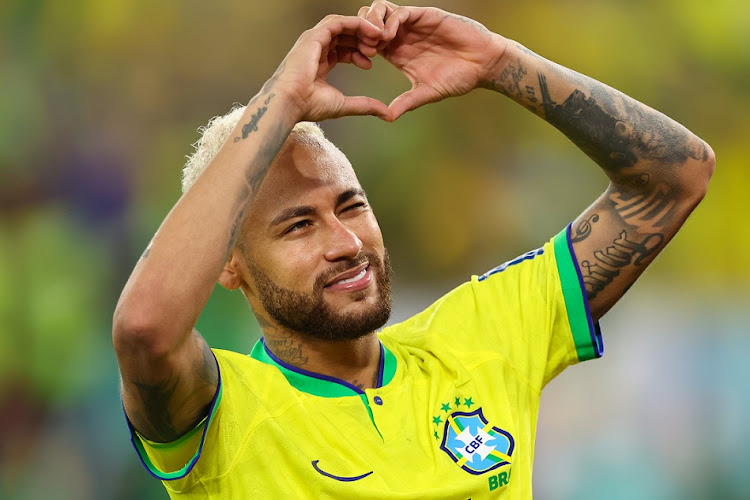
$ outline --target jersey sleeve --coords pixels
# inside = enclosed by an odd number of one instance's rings
[[[570,224],[541,248],[495,268],[481,276],[472,277],[471,288],[480,312],[476,331],[478,338],[497,346],[503,355],[536,386],[541,388],[568,366],[583,361],[600,357],[603,353],[603,344],[599,325],[592,320],[586,292],[570,238]]]
[[[171,443],[154,443],[142,437],[128,421],[132,443],[142,464],[153,477],[162,480],[169,494],[190,494],[202,498],[207,496],[207,485],[229,473],[257,425],[271,414],[284,411],[277,406],[288,405],[288,401],[272,401],[269,395],[273,390],[275,381],[284,377],[277,370],[246,355],[220,349],[212,349],[218,365],[219,383],[206,418],[184,436]]]
[[[539,391],[552,379],[568,366],[586,360],[600,357],[603,353],[603,345],[599,326],[592,319],[582,278],[573,250],[568,226],[543,246],[499,266],[451,291],[426,310],[410,320],[410,330],[417,335],[425,331],[424,342],[440,348],[443,352],[460,351],[463,360],[468,352],[479,363],[488,356],[501,358],[524,380]]]
[[[219,367],[219,380],[215,395],[209,407],[208,415],[192,429],[175,441],[167,443],[157,443],[144,438],[132,425],[126,415],[131,437],[131,442],[142,464],[152,476],[163,481],[172,481],[184,479],[191,471],[198,461],[203,451],[209,429],[213,423],[222,398],[223,388],[221,377],[221,371]]]

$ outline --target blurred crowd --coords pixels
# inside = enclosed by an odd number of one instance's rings
[[[299,34],[328,13],[355,14],[360,5],[347,0],[263,2],[146,0],[1,0],[0,5],[0,499],[166,499],[164,489],[142,469],[130,445],[119,398],[119,378],[111,342],[111,316],[120,291],[139,255],[178,196],[180,171],[199,127],[237,102],[246,103],[273,72]],[[680,121],[712,145],[718,160],[709,194],[674,241],[617,308],[603,319],[605,358],[567,370],[543,395],[536,454],[535,492],[540,499],[750,499],[750,483],[742,479],[745,451],[750,445],[750,311],[750,260],[743,255],[750,244],[746,148],[750,127],[750,4],[745,0],[723,0],[709,4],[695,0],[600,0],[509,2],[440,0],[431,4],[463,14],[553,60],[604,81]],[[352,160],[379,220],[396,269],[394,322],[420,309],[460,282],[543,243],[577,215],[606,188],[606,179],[592,162],[549,125],[501,96],[478,90],[468,96],[428,106],[388,124],[367,116],[322,123],[327,134]],[[248,352],[260,333],[241,296],[218,288],[197,325],[212,346]],[[381,60],[368,72],[345,66],[334,71],[330,80],[344,91],[389,100],[407,88],[407,80]]]

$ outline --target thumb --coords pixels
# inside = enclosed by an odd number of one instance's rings
[[[415,109],[425,104],[441,100],[443,98],[434,89],[422,84],[418,84],[408,91],[403,93],[397,97],[390,103],[389,107],[391,114],[392,120],[395,120],[403,114],[407,112]]]
[[[375,116],[386,121],[392,121],[392,113],[388,106],[376,99],[365,96],[345,96],[342,108],[339,111],[338,116],[346,116],[369,115]]]

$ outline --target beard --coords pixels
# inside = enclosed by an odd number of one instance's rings
[[[390,317],[391,307],[390,283],[392,271],[387,250],[382,259],[374,253],[363,253],[358,258],[340,262],[333,268],[317,277],[312,292],[308,293],[289,290],[278,286],[272,279],[248,260],[248,266],[256,283],[260,300],[266,312],[282,327],[316,339],[334,342],[356,340],[382,327]],[[343,313],[338,311],[325,301],[324,296],[325,283],[335,276],[368,261],[377,286],[376,304],[366,310],[355,313]],[[367,298],[368,290],[351,293],[355,302]]]

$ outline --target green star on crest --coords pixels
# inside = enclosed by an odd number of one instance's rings
[[[445,403],[441,405],[441,409],[446,412],[448,412],[451,408],[449,403]]]
[[[441,420],[440,416],[435,416],[437,417],[433,417],[433,423],[437,425],[441,423],[442,422],[442,418]]]
[[[472,398],[465,398],[464,401],[465,406],[468,408],[469,408],[474,404],[472,400]]]
[[[436,430],[434,433],[435,438],[438,439],[439,439],[439,436]]]
[[[460,397],[456,397],[455,400],[455,404],[456,408],[460,407],[461,403],[460,399],[461,399]]]

